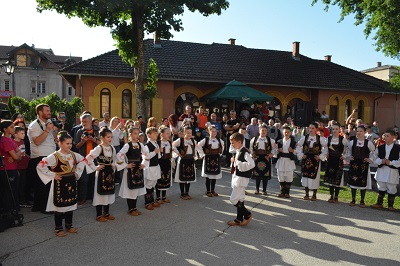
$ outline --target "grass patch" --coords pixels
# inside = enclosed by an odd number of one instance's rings
[[[350,187],[346,186],[347,187],[342,187],[340,190],[339,197],[339,201],[344,202],[348,202],[350,203],[352,199]],[[370,205],[375,204],[377,200],[378,194],[377,192],[371,190],[367,190],[365,198],[365,203],[367,206]],[[322,172],[321,170],[321,177],[320,186],[317,193],[321,193],[329,195],[330,193],[329,187],[325,185],[323,180],[324,174],[323,170]],[[301,177],[295,175],[293,181],[292,185],[294,186],[301,187]],[[399,207],[400,205],[400,197],[396,197],[394,205],[394,207]],[[360,198],[360,191],[357,191],[356,203],[357,202],[359,202]],[[386,194],[383,205],[387,208],[387,194]]]

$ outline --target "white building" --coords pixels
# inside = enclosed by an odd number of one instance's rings
[[[29,100],[46,96],[54,92],[62,99],[71,100],[75,95],[75,89],[60,76],[58,71],[63,67],[82,61],[82,57],[76,57],[55,55],[51,49],[42,49],[24,44],[20,46],[0,46],[0,64],[4,63],[8,60],[11,59],[15,65],[15,69],[14,74],[8,75],[2,71],[0,73],[0,98],[5,103],[10,96],[18,96]]]

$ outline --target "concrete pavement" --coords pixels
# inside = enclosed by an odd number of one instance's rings
[[[133,265],[333,265],[400,265],[400,229],[400,213],[368,208],[350,207],[346,203],[331,204],[326,202],[328,196],[319,194],[319,200],[315,202],[302,200],[303,192],[301,188],[293,189],[291,199],[278,199],[278,183],[275,176],[269,183],[268,190],[269,196],[247,195],[245,203],[252,210],[254,218],[247,227],[229,227],[225,222],[234,218],[236,210],[229,201],[230,189],[230,175],[225,168],[222,180],[218,180],[216,190],[221,196],[209,198],[205,196],[204,178],[199,177],[189,190],[193,200],[186,201],[179,199],[179,187],[175,183],[166,196],[173,201],[152,211],[145,210],[143,196],[138,201],[138,206],[143,214],[137,217],[128,216],[126,201],[119,197],[111,207],[111,214],[115,215],[117,220],[104,223],[95,222],[95,208],[89,204],[84,205],[74,212],[74,226],[79,230],[78,234],[60,238],[54,235],[54,223],[52,215],[45,215],[24,210],[25,226],[9,229],[0,234],[0,264],[5,265]],[[254,192],[254,182],[251,182],[248,191]]]

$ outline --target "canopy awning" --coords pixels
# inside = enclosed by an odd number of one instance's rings
[[[222,88],[216,91],[201,98],[201,100],[233,100],[244,103],[252,103],[256,101],[271,101],[274,97],[259,91],[255,89],[250,87],[243,83],[235,80],[233,80],[228,83]]]

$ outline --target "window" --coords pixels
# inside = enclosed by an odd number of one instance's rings
[[[68,86],[67,89],[67,94],[68,96],[72,96],[73,94],[73,90],[72,86]]]
[[[131,118],[132,116],[132,93],[129,89],[125,89],[122,93],[122,117],[125,118]]]
[[[105,88],[101,90],[100,95],[100,109],[101,107],[100,113],[101,117],[106,112],[110,113],[110,107],[111,103],[110,102],[111,98],[111,94],[109,89]]]
[[[347,99],[349,100],[346,100],[345,105],[345,116],[344,120],[346,120],[352,112],[352,105],[351,100]]]
[[[4,80],[4,91],[10,91],[10,81],[8,80]]]
[[[363,119],[364,109],[364,101],[362,100],[361,99],[358,103],[358,119]]]
[[[42,94],[46,93],[46,85],[44,81],[39,81],[38,84],[37,89],[37,93],[44,93]]]
[[[44,81],[37,81],[31,80],[31,93],[36,94],[34,93],[38,93],[45,94],[46,92],[46,82]]]

